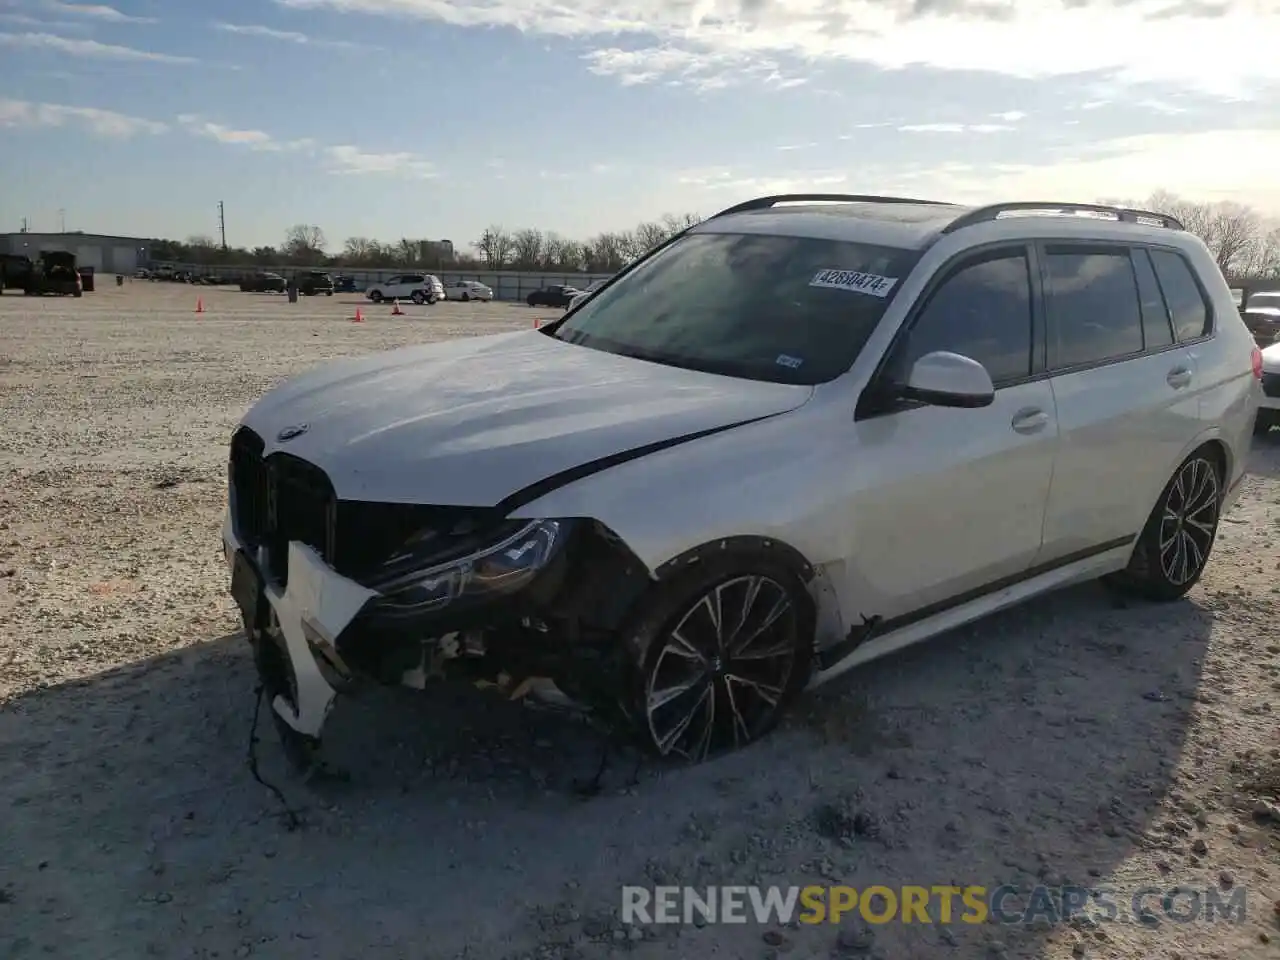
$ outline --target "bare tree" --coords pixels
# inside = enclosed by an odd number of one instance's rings
[[[526,228],[518,231],[512,236],[512,259],[514,268],[520,270],[536,270],[543,263],[544,237],[539,230]]]
[[[1224,274],[1229,274],[1241,267],[1262,238],[1261,220],[1252,209],[1238,204],[1222,203],[1213,208],[1210,231],[1216,260]]]
[[[282,252],[289,258],[299,263],[317,263],[323,260],[326,241],[325,235],[320,227],[312,225],[297,224],[287,230]]]
[[[1241,278],[1274,280],[1280,278],[1280,227],[1259,236],[1250,248],[1240,259],[1237,269]]]
[[[481,259],[488,268],[494,270],[501,270],[510,262],[512,250],[512,237],[499,225],[491,225],[473,245]]]

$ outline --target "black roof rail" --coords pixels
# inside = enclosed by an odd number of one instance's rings
[[[830,193],[802,193],[768,196],[742,202],[719,212],[708,219],[746,212],[768,209],[785,202],[832,202],[902,204],[918,204],[948,206],[955,206],[947,202],[907,198],[870,195],[857,195]]]
[[[1165,214],[1129,208],[1098,204],[1018,201],[993,204],[974,209],[954,220],[942,230],[942,234],[948,234],[972,225],[996,220],[1004,213],[1023,211],[1040,212],[1055,215],[1073,215],[1079,213],[1102,213],[1114,215],[1119,222],[1138,223],[1144,219],[1153,221],[1166,228],[1185,231],[1183,224],[1175,218]]]

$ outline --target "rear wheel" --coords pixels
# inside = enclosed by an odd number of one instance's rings
[[[414,291],[411,295],[410,299],[417,305],[421,305],[425,303],[427,299],[424,293],[420,291]]]
[[[631,677],[624,707],[642,744],[651,754],[697,762],[744,747],[772,730],[808,680],[814,633],[812,603],[801,579],[777,558],[741,552],[703,562],[656,589],[639,621],[626,632]]]
[[[368,296],[371,301],[375,303],[381,303],[384,298],[380,291],[376,290],[369,292]]]
[[[1201,448],[1183,462],[1165,488],[1138,539],[1129,566],[1123,571],[1105,579],[1108,584],[1122,592],[1161,602],[1176,600],[1184,596],[1201,578],[1216,538],[1223,493],[1223,467],[1210,448]]]
[[[467,302],[471,299],[468,293],[464,292],[459,299],[463,302]]]
[[[1267,410],[1259,410],[1256,416],[1253,431],[1255,436],[1265,436],[1273,426],[1275,426],[1280,418],[1280,413]]]

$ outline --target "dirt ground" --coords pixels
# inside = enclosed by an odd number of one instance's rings
[[[304,822],[292,831],[277,800],[251,777],[246,762],[253,706],[251,662],[228,591],[219,538],[229,432],[244,409],[271,384],[322,359],[433,339],[517,329],[555,312],[481,304],[364,308],[366,323],[348,322],[360,300],[351,294],[287,304],[281,297],[134,282],[74,299],[0,299],[0,956],[138,960],[143,957],[400,958],[767,958],[1092,958],[1249,960],[1280,955],[1280,821],[1271,815],[1280,783],[1280,430],[1255,446],[1243,500],[1223,524],[1209,572],[1185,603],[1118,606],[1095,586],[1056,594],[867,668],[806,701],[793,722],[753,749],[696,769],[643,766],[633,786],[629,764],[610,769],[603,795],[584,801],[572,785],[595,769],[600,739],[579,724],[460,692],[382,691],[341,705],[331,724],[330,756],[351,780],[304,784],[288,772],[268,721],[261,722],[260,766]],[[860,886],[1073,883],[1117,888],[1122,908],[1140,887],[1210,886],[1247,892],[1244,922],[963,925],[670,926],[624,929],[618,919],[621,884],[831,884]]]

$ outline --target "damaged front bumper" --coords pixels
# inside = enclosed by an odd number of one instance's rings
[[[337,639],[377,593],[335,573],[312,548],[296,541],[288,543],[288,584],[283,588],[260,573],[265,565],[237,540],[228,516],[223,532],[224,552],[231,574],[231,591],[244,619],[246,633],[254,649],[258,670],[268,689],[273,711],[293,730],[307,737],[318,738],[338,692],[328,677],[342,678],[351,676],[337,652]]]
[[[465,574],[451,577],[451,562],[402,574],[365,585],[335,571],[316,550],[297,540],[287,542],[287,576],[274,577],[275,558],[239,538],[230,511],[223,526],[223,549],[231,574],[231,591],[242,614],[260,678],[274,712],[288,729],[315,742],[339,694],[360,681],[424,688],[429,678],[463,677],[480,687],[495,687],[511,699],[530,697],[563,708],[592,710],[616,701],[619,649],[614,630],[650,582],[646,569],[614,539],[602,535],[599,526],[540,520],[470,555]],[[536,551],[543,528],[554,530],[554,550]]]

